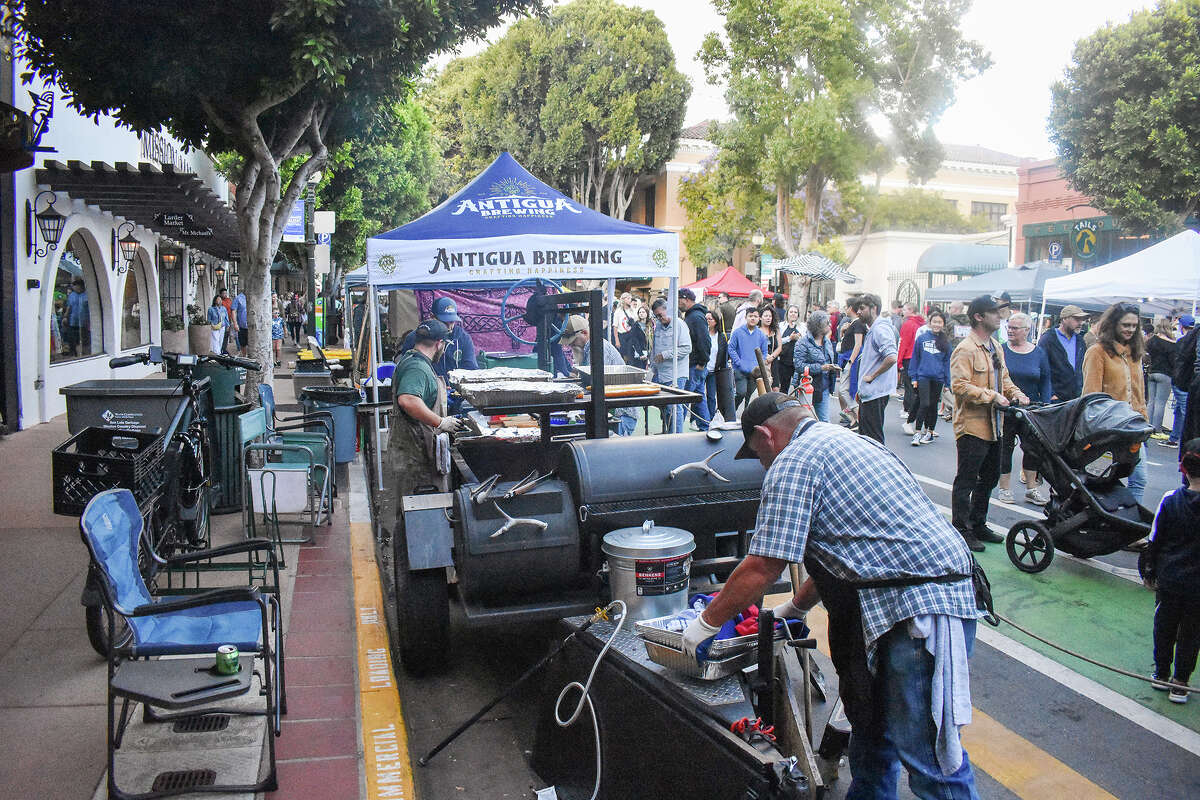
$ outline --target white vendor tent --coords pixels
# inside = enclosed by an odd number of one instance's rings
[[[1200,234],[1186,229],[1181,233],[1124,258],[1096,268],[1049,280],[1044,285],[1044,302],[1055,304],[1071,304],[1105,306],[1121,301],[1140,303],[1143,312],[1166,314],[1181,307],[1190,307],[1194,312],[1200,296]]]
[[[676,315],[679,268],[679,234],[609,217],[579,203],[535,178],[504,151],[472,182],[427,214],[405,225],[366,240],[366,267],[346,275],[346,287],[365,284],[369,287],[370,340],[369,371],[374,376],[379,345],[377,290],[489,288],[537,278],[551,280],[599,279],[607,281],[606,310],[611,307],[617,277],[667,278],[670,282],[668,299],[673,319]],[[381,467],[376,447],[376,472],[382,489]]]

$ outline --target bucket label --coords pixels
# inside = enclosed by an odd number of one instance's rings
[[[658,596],[671,594],[686,590],[689,582],[691,554],[665,559],[635,560],[636,592],[637,596]]]

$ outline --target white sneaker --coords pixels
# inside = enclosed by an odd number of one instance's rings
[[[902,406],[898,411],[898,417],[902,419],[907,419],[908,413]]]
[[[914,424],[906,421],[902,427],[904,433],[908,435],[913,435],[915,432],[914,428]]]
[[[936,431],[930,431],[928,432],[932,438],[937,438],[941,435]]]
[[[998,498],[1001,502],[1010,503],[1015,503],[1014,495],[1010,489],[1000,489],[998,493]]]
[[[937,434],[934,432],[929,431],[925,431],[922,436],[920,443],[923,444],[928,444],[932,443],[934,438]]]
[[[1024,497],[1024,503],[1043,506],[1049,503],[1050,499],[1047,495],[1035,487],[1026,491]]]
[[[913,436],[911,442],[912,446],[918,446],[925,442],[924,441],[923,434],[918,431]]]

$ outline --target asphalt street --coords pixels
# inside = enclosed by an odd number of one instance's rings
[[[971,669],[975,715],[963,738],[977,771],[982,798],[1200,798],[1200,696],[1184,707],[1168,703],[1165,695],[1136,680],[1118,676],[1058,652],[1005,625],[996,630],[981,624]],[[1059,555],[1045,572],[1033,576],[1017,571],[1009,562],[1002,545],[991,545],[979,558],[992,580],[998,611],[1024,627],[1096,659],[1139,673],[1149,671],[1153,595],[1133,580],[1137,557],[1124,551],[1089,562]],[[454,609],[453,661],[441,676],[401,680],[401,694],[415,760],[541,658],[563,634],[555,624],[484,630],[468,630]],[[416,767],[419,796],[427,800],[469,797],[532,797],[544,784],[528,765],[544,688],[536,681],[501,704],[427,767]],[[901,429],[897,400],[892,400],[886,418],[887,444],[909,467],[933,502],[948,512],[956,461],[951,424],[939,422],[941,436],[929,445],[914,448]],[[1162,494],[1178,484],[1175,450],[1148,445],[1149,483],[1145,503],[1153,507]],[[992,503],[989,521],[997,530],[1041,515],[1035,506]],[[850,781],[845,773],[829,796],[842,797]],[[1022,485],[1013,481],[1018,500]]]

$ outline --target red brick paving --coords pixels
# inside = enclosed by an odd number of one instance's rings
[[[345,756],[336,758],[313,760],[279,761],[278,766],[278,779],[280,788],[277,792],[267,793],[268,798],[336,798],[340,800],[359,797],[360,793],[358,758],[353,756]]]
[[[277,758],[282,759],[321,758],[349,755],[357,755],[357,727],[354,719],[319,720],[307,721],[290,721],[290,717],[284,720],[282,733],[277,743]]]
[[[291,722],[307,720],[345,719],[355,720],[356,715],[357,694],[355,686],[351,684],[327,686],[288,686],[288,714],[285,719]]]

